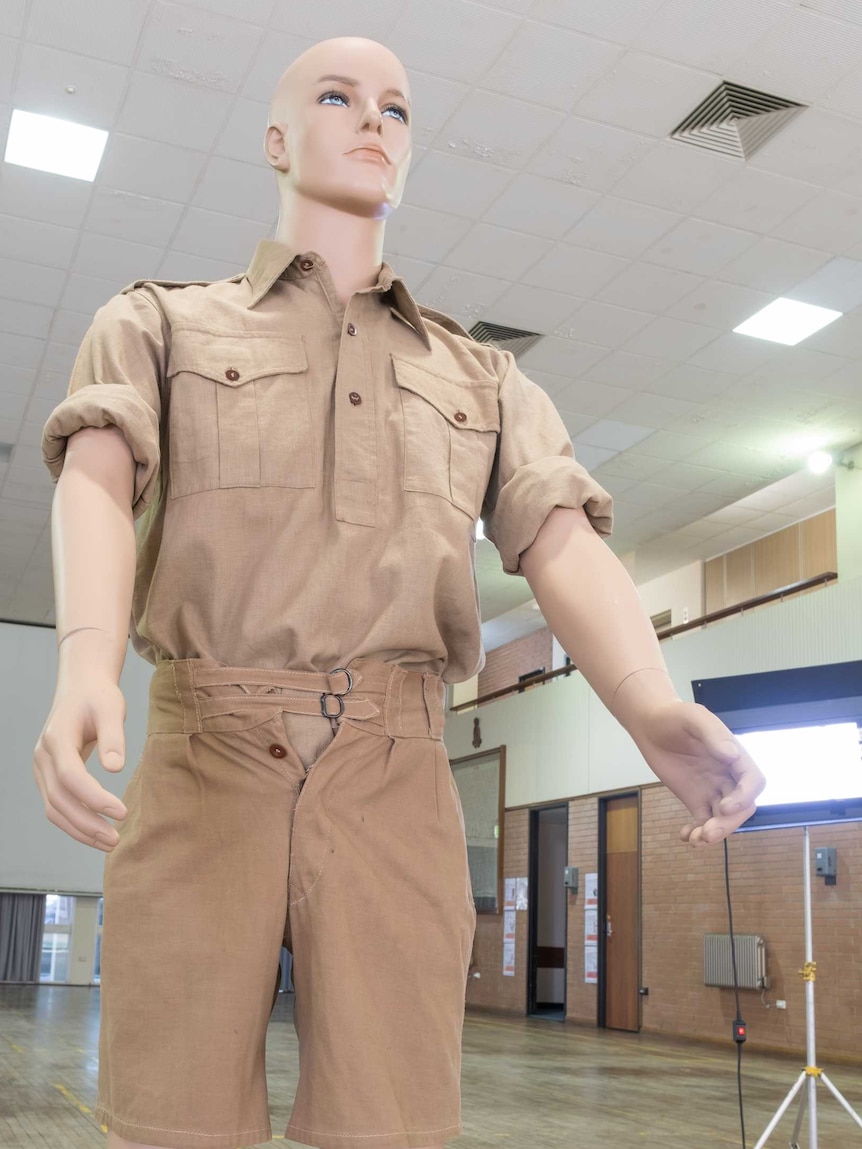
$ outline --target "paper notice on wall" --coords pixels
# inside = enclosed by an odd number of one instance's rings
[[[584,935],[585,945],[597,945],[598,939],[598,912],[596,907],[586,907],[585,912],[585,933]]]
[[[506,909],[504,912],[504,933],[503,938],[504,942],[514,942],[516,935],[516,911],[513,909]]]
[[[504,883],[504,909],[515,909],[516,883],[516,878],[505,878]]]
[[[590,873],[585,876],[584,882],[585,900],[585,907],[598,907],[598,873]]]
[[[514,941],[506,941],[503,945],[503,976],[514,976],[515,972],[515,945]]]
[[[518,877],[516,881],[515,906],[516,910],[527,910],[528,906],[528,877]]]
[[[584,979],[586,983],[597,984],[597,946],[587,944],[584,950]]]

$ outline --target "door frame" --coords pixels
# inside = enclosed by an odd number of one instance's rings
[[[638,995],[638,1033],[642,1027],[642,1010],[643,1000],[639,989],[643,982],[642,890],[642,789],[636,788],[607,794],[598,798],[598,936],[597,965],[597,1027],[606,1029],[606,950],[607,893],[606,888],[607,807],[609,801],[632,796],[637,797],[638,815],[638,884],[637,917],[638,956],[637,965]]]
[[[538,834],[541,812],[546,809],[563,808],[566,813],[567,860],[568,856],[568,836],[571,813],[569,801],[553,801],[529,808],[528,843],[528,900],[527,974],[526,1013],[528,1017],[536,1015],[537,977],[538,966],[536,962],[538,911]],[[568,916],[569,908],[567,895],[565,907],[564,956],[564,979],[563,1009],[564,1021],[566,1016],[568,995],[567,973],[568,967]]]

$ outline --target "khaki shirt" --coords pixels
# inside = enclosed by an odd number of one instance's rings
[[[519,575],[519,559],[554,506],[584,508],[598,534],[610,534],[612,499],[576,461],[565,425],[546,393],[522,374],[511,353],[474,341],[456,321],[418,304],[389,265],[383,262],[377,283],[340,303],[324,258],[262,239],[247,272],[223,281],[182,283],[142,280],[127,287],[98,310],[77,355],[66,398],[53,410],[43,429],[42,456],[55,482],[62,471],[67,437],[83,427],[114,424],[122,430],[137,463],[133,507],[138,542],[130,634],[135,648],[147,660],[208,657],[229,665],[328,671],[358,657],[376,658],[459,683],[485,666],[474,559],[476,521],[480,516],[508,574]]]

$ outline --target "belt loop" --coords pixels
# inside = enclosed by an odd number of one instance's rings
[[[383,711],[383,723],[385,733],[391,737],[398,737],[403,735],[403,710],[402,685],[407,676],[407,672],[396,664],[390,664],[391,667],[385,691]]]
[[[171,667],[175,692],[181,709],[183,733],[193,733],[202,731],[202,722],[195,695],[192,680],[191,664],[189,659],[171,660]],[[193,705],[193,710],[186,704],[189,700]]]
[[[442,738],[445,716],[442,712],[442,703],[445,696],[445,688],[439,675],[428,672],[422,674],[423,696],[428,722],[428,729],[430,737],[437,739]],[[428,700],[433,698],[433,702]]]

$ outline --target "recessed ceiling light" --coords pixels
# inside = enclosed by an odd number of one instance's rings
[[[788,345],[796,344],[840,317],[844,313],[785,298],[779,298],[733,330],[739,333]]]
[[[832,455],[824,451],[819,450],[812,453],[808,459],[808,467],[814,474],[823,474],[829,469],[833,462]]]
[[[12,114],[4,160],[8,163],[88,181],[94,181],[103,154],[108,135],[106,131],[47,116],[27,112],[15,109]]]

